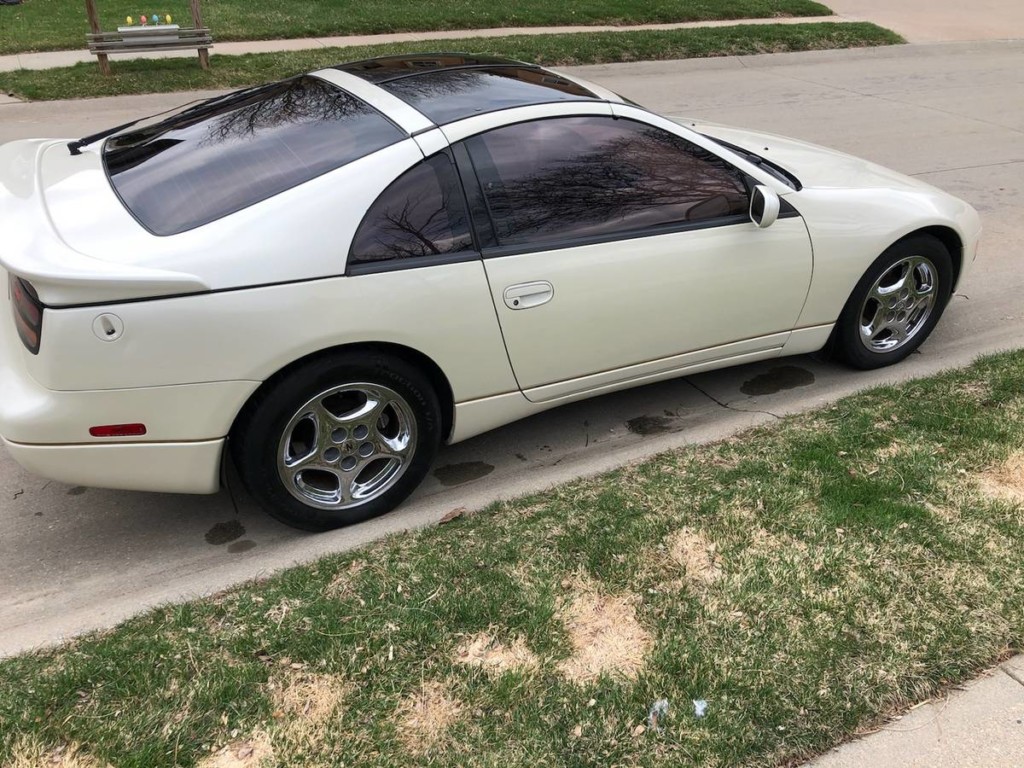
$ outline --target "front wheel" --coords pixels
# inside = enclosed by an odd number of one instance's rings
[[[856,286],[840,316],[834,332],[834,348],[840,358],[855,368],[870,369],[891,365],[904,359],[921,345],[937,324],[951,295],[953,277],[952,260],[944,245],[933,236],[919,235],[898,242],[885,251],[871,266]]]
[[[399,359],[373,354],[339,354],[298,368],[260,393],[232,436],[232,452],[240,474],[250,492],[272,516],[289,525],[303,530],[323,531],[375,517],[393,509],[413,491],[427,473],[438,450],[441,434],[440,406],[428,380],[418,370]]]

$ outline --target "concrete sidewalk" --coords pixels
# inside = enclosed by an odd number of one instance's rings
[[[805,768],[866,768],[876,766],[892,768],[1017,768],[1024,763],[1024,656],[1016,656],[946,697],[917,707],[900,719],[882,726],[877,733],[845,744],[806,765]]]
[[[947,0],[825,0],[826,4],[841,16],[851,21],[869,21],[897,32],[911,43],[956,42],[1014,39],[1024,38],[1024,3],[1019,0],[973,0],[969,2],[954,2]]]
[[[233,55],[307,50],[332,47],[340,48],[403,42],[425,42],[478,37],[502,37],[514,35],[543,35],[609,31],[620,32],[725,27],[739,25],[791,24],[848,21],[840,16],[816,16],[808,17],[768,18],[689,22],[662,24],[615,26],[610,25],[539,27],[513,27],[415,32],[384,34],[216,43],[210,54]],[[0,72],[22,69],[43,69],[68,66],[97,59],[86,50],[72,50],[0,56]],[[128,54],[125,58],[170,58],[195,57],[195,50]]]

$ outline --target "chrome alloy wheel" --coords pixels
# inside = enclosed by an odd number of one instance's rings
[[[282,434],[278,450],[278,473],[285,488],[302,503],[322,509],[342,510],[358,506],[379,497],[393,487],[409,466],[416,448],[416,423],[412,409],[403,397],[391,389],[377,384],[352,383],[334,387],[313,397],[292,416]]]
[[[935,308],[938,295],[938,271],[932,261],[922,256],[910,256],[897,261],[878,278],[868,293],[860,312],[859,337],[863,345],[871,352],[889,352],[904,346],[923,327]]]

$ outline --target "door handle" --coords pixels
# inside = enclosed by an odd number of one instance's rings
[[[519,284],[507,287],[503,294],[504,302],[510,309],[519,310],[539,306],[548,302],[553,298],[554,292],[553,286],[548,281],[536,281],[532,282]]]

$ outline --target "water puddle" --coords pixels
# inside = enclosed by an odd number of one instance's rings
[[[483,462],[474,461],[453,464],[441,467],[434,471],[435,477],[445,486],[451,487],[479,479],[489,474],[494,470],[494,466]]]
[[[228,521],[215,524],[205,535],[206,542],[212,545],[222,545],[240,538],[246,533],[245,528],[239,521],[235,520]]]
[[[660,434],[671,431],[673,427],[673,419],[663,416],[652,416],[646,415],[627,420],[626,425],[629,431],[641,435],[651,435]]]
[[[810,371],[796,366],[782,366],[776,367],[745,382],[740,388],[741,393],[751,396],[768,395],[777,393],[784,390],[807,386],[815,383],[815,377]]]

